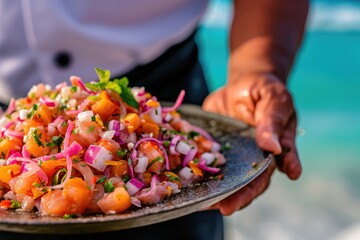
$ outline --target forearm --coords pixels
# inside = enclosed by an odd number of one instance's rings
[[[278,76],[281,80],[286,81],[288,75],[291,69],[295,55],[302,41],[308,10],[308,0],[234,0],[234,13],[230,36],[230,51],[229,74],[229,81],[233,81],[241,76],[250,72],[271,72]]]

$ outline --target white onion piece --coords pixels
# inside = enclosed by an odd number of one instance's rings
[[[179,141],[175,148],[177,152],[181,152],[180,153],[185,155],[188,154],[193,147],[189,144],[184,141]]]
[[[215,153],[220,151],[221,149],[221,145],[217,142],[213,142],[211,150],[211,152]]]
[[[106,149],[100,146],[94,145],[90,145],[86,151],[84,159],[85,163],[86,162],[91,166],[96,169],[100,171],[104,171],[106,167],[105,162],[105,161],[110,160],[113,158],[112,154]]]
[[[100,134],[101,138],[104,139],[110,140],[114,137],[115,133],[115,130],[109,130],[107,131],[106,131]]]
[[[134,171],[138,173],[142,173],[146,171],[148,163],[148,158],[146,156],[142,156],[138,158],[138,162],[136,166],[134,167]]]
[[[193,176],[194,175],[192,171],[189,167],[186,167],[182,168],[179,172],[179,177],[182,179],[186,180],[190,180]]]
[[[87,121],[91,121],[93,116],[94,116],[94,113],[90,110],[86,111],[84,111],[79,113],[77,117],[80,122]]]
[[[139,180],[135,178],[133,178],[129,180],[126,184],[127,191],[131,196],[135,194],[143,188],[144,184],[144,183]]]
[[[4,199],[13,200],[17,200],[16,195],[13,193],[15,192],[9,191],[5,194],[4,195]]]
[[[131,197],[131,203],[135,206],[140,208],[141,206],[141,202],[138,198],[134,197]]]
[[[31,110],[21,109],[19,112],[19,116],[20,120],[26,120],[28,118],[28,114],[31,113]],[[0,125],[1,127],[1,123]]]
[[[215,161],[216,157],[215,154],[207,152],[206,152],[201,155],[201,159],[204,159],[206,164],[206,165],[210,165],[211,164]]]
[[[74,168],[80,172],[84,177],[84,181],[86,182],[92,192],[95,188],[95,184],[93,180],[94,179],[94,175],[93,172],[88,165],[81,162],[74,163]]]
[[[2,159],[0,159],[0,166],[3,166],[5,164],[6,160]]]
[[[162,109],[160,104],[158,107],[154,108],[151,109],[148,114],[155,123],[161,124],[162,122]]]

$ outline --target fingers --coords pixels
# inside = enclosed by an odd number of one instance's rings
[[[217,113],[225,115],[227,115],[227,107],[225,101],[223,100],[225,95],[225,89],[223,88],[221,88],[217,90],[209,95],[205,100],[202,106],[202,108],[206,111],[214,112]]]
[[[284,149],[282,153],[276,157],[276,162],[277,160],[279,170],[287,174],[289,178],[294,180],[300,177],[302,170],[301,164],[299,158],[297,150],[295,143],[296,133],[296,128],[297,124],[295,115],[293,115],[289,122],[287,127],[282,136],[280,140],[281,145]]]
[[[272,162],[266,170],[254,180],[244,187],[232,195],[216,204],[212,206],[212,209],[218,208],[223,215],[227,216],[232,214],[236,211],[244,208],[250,204],[254,199],[265,191],[268,187],[270,183],[270,180],[275,168],[274,162]]]
[[[276,85],[264,94],[257,104],[257,107],[255,111],[255,115],[256,137],[257,142],[261,148],[267,151],[273,152],[275,154],[279,154],[283,151],[280,143],[280,138],[281,138],[290,118],[294,113],[294,109],[292,99],[290,93],[286,90],[285,86],[281,85],[277,86]]]

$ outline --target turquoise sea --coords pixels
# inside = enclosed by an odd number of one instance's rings
[[[340,240],[360,239],[360,1],[322,1],[311,1],[307,27],[303,43],[295,62],[289,80],[289,88],[293,95],[299,118],[298,150],[303,164],[303,174],[298,181],[290,181],[282,173],[276,173],[268,190],[248,207],[226,219],[227,240],[239,239],[280,240],[304,239],[309,240],[321,240],[325,239]],[[214,0],[211,4],[197,37],[200,47],[201,57],[211,90],[215,90],[226,82],[226,72],[228,52],[227,47],[228,26],[231,18],[231,5],[229,1]]]

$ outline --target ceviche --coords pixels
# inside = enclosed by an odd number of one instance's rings
[[[220,166],[226,162],[220,144],[213,139],[211,135],[201,128],[193,125],[183,119],[177,110],[182,103],[185,94],[182,90],[173,106],[162,106],[159,101],[142,87],[129,87],[127,78],[110,80],[110,71],[95,68],[100,81],[85,83],[77,76],[70,77],[70,84],[65,82],[53,88],[42,83],[32,87],[26,97],[11,100],[7,110],[0,116],[0,209],[13,209],[38,212],[45,215],[68,216],[89,213],[97,213],[112,214],[122,212],[132,207],[155,204],[201,180],[212,178],[221,178]]]

